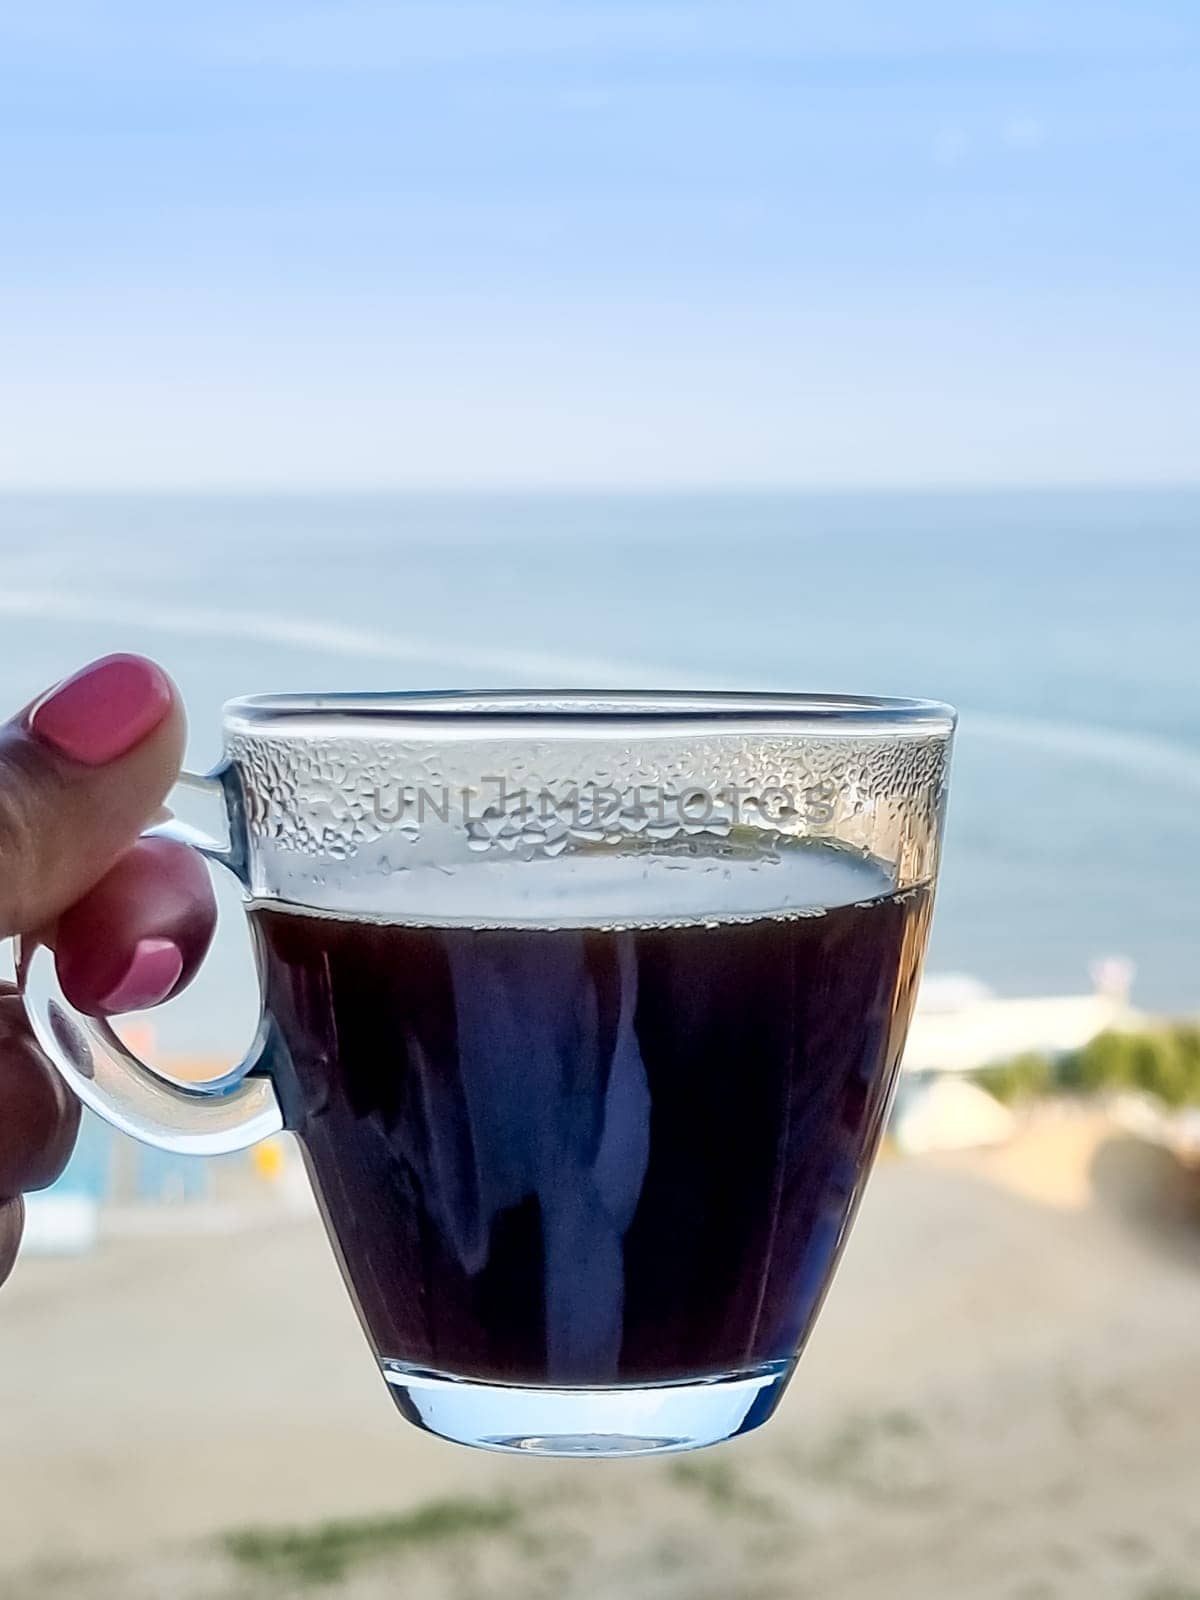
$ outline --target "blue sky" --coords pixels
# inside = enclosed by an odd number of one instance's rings
[[[1195,481],[1200,477],[1200,8],[1193,0],[1129,5],[872,0],[864,4],[434,0],[418,4],[0,0],[0,485],[852,485]]]

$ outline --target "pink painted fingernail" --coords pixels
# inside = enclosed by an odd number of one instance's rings
[[[152,662],[137,655],[117,654],[100,659],[58,685],[39,700],[25,720],[28,730],[68,757],[86,765],[100,766],[127,754],[162,722],[172,704],[172,688],[167,676]]]
[[[157,937],[148,937],[140,940],[124,973],[112,990],[101,1000],[100,1007],[105,1013],[113,1014],[150,1007],[166,999],[178,981],[183,969],[183,955],[172,939]]]

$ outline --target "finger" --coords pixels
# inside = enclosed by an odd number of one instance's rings
[[[0,1122],[0,1202],[53,1183],[65,1168],[75,1142],[81,1107],[38,1048],[29,1031],[20,997],[6,985],[0,985],[0,1100],[4,1106]]]
[[[202,859],[186,846],[164,839],[143,839],[124,855],[99,883],[59,917],[54,943],[57,973],[64,992],[73,1005],[89,1015],[102,1016],[153,1006],[175,994],[191,980],[208,949],[215,928],[216,904],[208,871]]]
[[[103,658],[50,691],[19,717],[0,727],[0,936],[44,927],[91,888],[129,847],[161,803],[179,770],[185,731],[184,716],[170,680],[156,665],[138,656],[120,655]]]
[[[18,1197],[0,1204],[0,1285],[6,1280],[16,1259],[24,1218],[23,1201]]]

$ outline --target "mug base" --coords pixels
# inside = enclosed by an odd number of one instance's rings
[[[795,1363],[782,1361],[701,1378],[655,1384],[590,1388],[501,1385],[413,1368],[394,1360],[380,1360],[381,1371],[402,1414],[413,1424],[443,1439],[481,1449],[540,1457],[617,1458],[681,1452],[721,1442],[758,1427],[774,1412]]]

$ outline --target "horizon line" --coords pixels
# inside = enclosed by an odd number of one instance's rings
[[[196,497],[265,498],[343,497],[374,498],[413,496],[478,498],[586,497],[591,498],[760,496],[933,496],[978,495],[1200,493],[1200,479],[1131,479],[949,482],[945,481],[878,483],[693,481],[629,483],[479,482],[332,482],[292,483],[220,482],[57,484],[0,482],[0,498]]]

